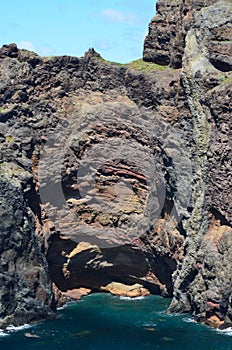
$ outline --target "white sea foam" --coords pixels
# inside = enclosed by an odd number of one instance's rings
[[[10,326],[6,327],[6,330],[9,332],[15,332],[26,329],[31,328],[32,326],[28,324],[23,324],[25,325],[18,326],[8,325]]]
[[[132,301],[137,300],[141,300],[145,298],[144,296],[135,297],[131,298],[133,297],[128,297],[120,296],[120,299],[123,300],[127,300]]]
[[[232,327],[228,327],[228,328],[222,330],[218,329],[216,331],[223,334],[230,336],[232,336]]]
[[[184,318],[183,321],[187,323],[196,323],[196,322],[193,318],[187,317],[189,318]]]
[[[158,325],[156,323],[150,322],[145,322],[144,324],[143,322],[143,327],[155,327]]]
[[[0,337],[8,336],[9,334],[4,331],[5,330],[0,329]]]
[[[62,306],[57,308],[57,312],[58,311],[65,309],[67,306],[67,304],[66,304]]]

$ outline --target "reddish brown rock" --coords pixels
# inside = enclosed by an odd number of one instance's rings
[[[74,289],[70,290],[66,290],[68,291],[62,293],[63,296],[65,296],[65,298],[70,299],[79,300],[84,296],[88,295],[91,291],[91,289],[85,288],[81,287],[83,288]]]
[[[138,283],[151,292],[173,297],[170,311],[175,312],[192,312],[197,320],[226,325],[232,323],[231,248],[231,146],[231,5],[229,0],[180,0],[176,2],[158,1],[156,17],[152,20],[144,49],[144,59],[165,67],[154,65],[147,71],[105,62],[92,48],[83,58],[63,57],[41,58],[35,54],[18,48],[14,45],[5,45],[0,50],[0,132],[1,162],[0,173],[1,199],[0,224],[1,279],[0,304],[2,324],[6,325],[13,320],[17,324],[44,318],[52,314],[54,305],[50,277],[60,291],[72,293],[81,286],[97,290],[113,281],[130,285]],[[32,305],[30,312],[23,312],[28,305]]]
[[[102,290],[102,286],[107,285],[114,281],[129,285],[137,283],[152,293],[159,294],[166,296],[171,295],[170,272],[174,270],[175,260],[170,257],[166,267],[162,267],[162,260],[154,259],[151,253],[149,254],[145,251],[141,250],[140,246],[119,246],[111,248],[100,248],[99,246],[84,242],[76,244],[70,239],[63,239],[54,236],[51,242],[48,252],[48,257],[50,272],[52,279],[61,291],[71,293],[71,291],[84,286],[94,291]],[[158,272],[161,267],[168,274]]]
[[[135,297],[146,296],[150,295],[150,292],[140,284],[126,285],[121,283],[115,282],[111,282],[111,283],[105,286],[101,286],[100,289],[102,291],[109,292],[114,295],[119,296],[129,297],[133,298]]]
[[[219,328],[224,322],[217,317],[217,316],[214,315],[210,317],[204,322],[208,325],[213,328]]]

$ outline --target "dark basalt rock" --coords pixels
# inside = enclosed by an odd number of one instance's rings
[[[195,318],[216,328],[232,324],[231,245],[231,202],[230,198],[231,150],[230,144],[231,134],[231,4],[227,1],[179,1],[175,2],[157,1],[157,16],[152,20],[144,47],[144,60],[157,63],[151,72],[105,62],[92,48],[81,58],[67,56],[44,58],[25,50],[19,50],[15,44],[5,45],[0,49],[0,159],[1,187],[0,214],[1,226],[0,247],[1,255],[0,326],[30,322],[52,316],[55,303],[52,288],[53,283],[56,298],[62,300],[60,291],[71,293],[81,286],[97,291],[111,282],[142,285],[151,292],[174,297],[169,312],[192,312]]]
[[[42,253],[36,238],[34,230],[33,216],[25,202],[24,191],[24,187],[30,178],[30,174],[22,168],[13,163],[4,162],[1,166],[0,192],[1,190],[0,225],[1,229],[0,234],[1,273],[0,274],[1,287],[0,292],[0,327],[4,327],[10,324],[19,325],[24,323],[37,321],[43,318],[54,316],[53,310],[55,305],[53,299],[50,280],[48,274],[48,267],[46,259]]]
[[[152,20],[149,26],[149,32],[145,40],[144,47],[144,52],[143,56],[145,61],[152,62],[162,65],[169,65],[175,68],[180,68],[182,65],[182,59],[184,52],[186,35],[189,29],[194,26],[194,19],[195,13],[201,11],[202,8],[206,8],[214,5],[213,16],[215,19],[215,24],[207,26],[208,34],[206,43],[208,51],[210,62],[218,69],[225,72],[231,70],[232,44],[231,38],[232,34],[231,20],[228,12],[223,14],[219,8],[222,3],[226,6],[225,11],[230,4],[228,0],[222,1],[218,8],[218,0],[209,0],[205,1],[197,0],[180,0],[176,1],[158,1],[156,5],[156,15]],[[203,11],[201,20],[203,24],[210,21],[207,15],[207,11]],[[221,20],[227,17],[227,22]]]

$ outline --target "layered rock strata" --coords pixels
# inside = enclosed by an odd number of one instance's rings
[[[80,286],[94,291],[124,289],[126,293],[135,293],[132,286],[136,285],[136,293],[153,293],[174,297],[169,312],[191,312],[196,319],[214,326],[226,326],[232,322],[231,247],[231,202],[230,198],[231,150],[230,118],[231,106],[231,5],[229,1],[158,1],[156,17],[152,20],[144,47],[144,60],[155,63],[149,72],[105,62],[92,48],[81,58],[63,56],[59,57],[42,58],[31,52],[20,50],[13,44],[0,48],[0,81],[1,213],[1,270],[2,286],[0,300],[1,327],[10,323],[20,324],[52,316],[54,307],[54,298],[62,300],[61,292],[68,297],[78,296]]]
[[[44,262],[34,259],[32,264],[35,270],[43,269],[47,284],[43,282],[51,295],[51,282],[56,283],[55,296],[60,297],[57,287],[63,292],[85,287],[96,290],[112,282],[131,285],[138,283],[153,292],[167,296],[172,296],[172,273],[176,269],[177,261],[183,259],[183,244],[185,232],[178,224],[177,212],[180,217],[187,213],[189,156],[183,145],[188,141],[189,134],[184,135],[176,125],[179,121],[191,131],[191,117],[179,81],[179,73],[166,68],[165,73],[158,69],[153,75],[107,63],[91,49],[83,58],[66,57],[42,58],[33,53],[18,49],[14,44],[5,46],[0,50],[1,64],[1,84],[0,88],[1,110],[1,159],[2,179],[7,179],[12,185],[15,181],[21,185],[21,202],[17,201],[13,188],[2,193],[2,200],[7,201],[9,197],[30,214],[31,229],[28,233],[20,221],[24,247],[25,259],[29,259],[31,250],[35,249]],[[38,318],[50,314],[52,307],[51,300],[44,298],[45,314],[36,314]],[[7,303],[2,299],[2,324],[8,323]],[[21,268],[21,260],[11,266],[6,265],[4,275]],[[15,287],[15,294],[11,297],[17,307],[21,291]],[[37,281],[32,300],[38,302],[37,288],[41,283]],[[10,312],[16,323],[22,322],[12,308]],[[31,321],[29,315],[25,312],[24,321]],[[13,230],[7,234],[13,241]],[[25,305],[29,304],[29,298],[24,297]],[[27,288],[31,287],[30,282],[25,281]],[[180,173],[178,164],[185,173]],[[167,108],[171,104],[172,114]],[[181,160],[181,154],[188,163]],[[30,236],[30,246],[26,243]],[[8,249],[5,243],[3,251]],[[6,294],[10,287],[6,285]],[[176,186],[178,181],[178,197]],[[15,255],[19,256],[15,247]]]

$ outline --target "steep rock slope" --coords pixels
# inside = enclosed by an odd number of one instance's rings
[[[144,59],[152,62],[148,72],[144,63],[143,71],[129,66],[120,66],[106,62],[92,49],[81,58],[63,56],[59,57],[42,58],[31,52],[17,49],[16,45],[5,45],[0,50],[0,96],[1,198],[2,214],[1,237],[4,241],[1,247],[1,271],[4,282],[4,291],[0,300],[1,325],[27,322],[50,316],[54,306],[51,282],[63,293],[81,287],[100,290],[116,284],[141,285],[153,293],[174,297],[169,311],[176,312],[191,311],[197,319],[216,326],[231,323],[231,203],[230,199],[231,149],[230,145],[231,79],[231,4],[227,1],[208,1],[157,2],[157,16],[151,22],[144,48]]]
[[[231,50],[231,24],[230,17],[231,5],[229,0],[181,0],[171,1],[159,0],[156,6],[156,15],[152,20],[149,26],[149,32],[145,40],[144,47],[144,60],[164,65],[170,65],[171,67],[178,68],[182,67],[182,60],[184,52],[186,35],[189,29],[193,28],[195,20],[195,14],[200,13],[202,8],[206,7],[215,6],[211,15],[216,16],[214,25],[212,22],[214,17],[210,18],[204,17],[201,19],[207,32],[207,52],[210,62],[217,68],[222,71],[230,71],[232,67]],[[226,6],[229,12],[225,14],[218,9],[223,6]],[[222,16],[224,16],[228,19],[224,21]]]
[[[47,281],[46,287],[51,295],[50,283],[54,282],[61,291],[73,290],[79,287],[85,287],[95,290],[100,290],[113,281],[129,285],[138,284],[147,288],[150,292],[172,296],[172,275],[179,260],[183,259],[183,244],[185,233],[179,219],[188,213],[189,194],[186,194],[189,187],[191,165],[188,149],[190,143],[192,123],[188,107],[180,84],[179,71],[155,67],[152,74],[146,74],[136,69],[109,64],[91,49],[83,58],[67,57],[41,58],[33,53],[18,49],[14,44],[4,46],[0,49],[1,65],[0,113],[1,141],[1,166],[3,178],[7,177],[11,187],[2,192],[2,201],[7,202],[9,197],[30,215],[31,230],[26,234],[25,229],[18,224],[22,232],[26,263],[33,249],[37,250],[38,256],[47,258],[49,274],[47,270],[47,263],[34,259],[31,263],[35,270],[42,269]],[[2,325],[8,322],[7,303],[2,299]],[[3,273],[7,275],[11,268],[14,274],[21,268],[21,260],[11,267],[7,265]],[[20,186],[21,202],[17,200],[12,187],[16,181]],[[16,293],[11,297],[17,307],[21,288],[17,289],[12,281]],[[49,299],[43,299],[43,304],[49,315],[52,305]],[[23,322],[12,308],[11,313],[15,323]],[[38,297],[36,284],[33,302],[37,303]],[[9,241],[13,240],[14,231],[8,231]],[[24,321],[31,319],[25,311]],[[17,257],[18,252],[15,246],[12,250]],[[182,126],[186,129],[186,134],[181,131]],[[22,273],[18,278],[24,282]],[[45,314],[38,314],[38,318],[46,316]],[[30,301],[24,298],[25,306]],[[31,236],[30,245],[26,242]],[[9,248],[4,244],[3,251]],[[6,231],[2,225],[3,236]],[[30,287],[28,279],[25,286]],[[6,285],[6,294],[10,287]]]
[[[170,308],[170,312],[191,311],[198,319],[216,327],[224,323],[231,323],[231,298],[232,288],[231,273],[232,269],[231,248],[231,218],[231,106],[232,34],[232,10],[230,1],[182,1],[170,4],[160,1],[157,5],[157,16],[151,21],[149,34],[145,40],[144,59],[155,62],[169,63],[173,66],[182,66],[181,77],[188,101],[194,123],[193,132],[194,143],[192,148],[193,162],[193,183],[192,210],[190,218],[185,222],[187,237],[184,244],[187,252],[185,260],[174,275],[174,297]],[[177,64],[176,60],[177,56],[181,58]]]
[[[34,233],[35,229],[33,221],[33,216],[29,209],[26,205],[24,196],[27,184],[31,182],[31,176],[24,168],[13,162],[6,162],[1,165],[0,174],[1,172],[0,189],[1,193],[0,222],[1,227],[0,242],[1,265],[0,279],[1,283],[0,294],[0,327],[4,327],[10,324],[18,325],[39,320],[42,318],[54,316],[53,312],[55,305],[49,277],[47,261],[41,252]]]

